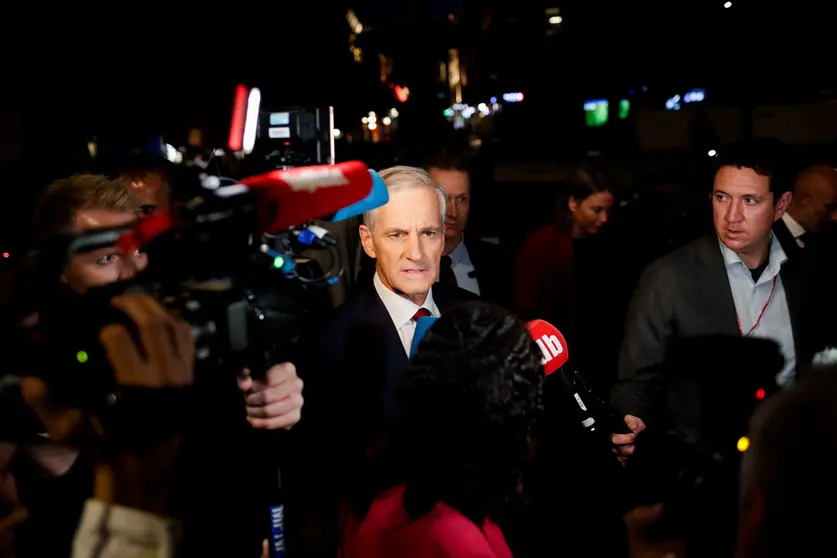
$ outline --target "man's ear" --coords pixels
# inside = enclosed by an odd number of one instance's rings
[[[787,210],[792,200],[792,192],[785,192],[778,200],[775,207],[774,221],[778,221],[784,214]]]
[[[371,230],[365,225],[359,225],[359,233],[362,246],[366,254],[371,258],[375,259],[376,255]]]

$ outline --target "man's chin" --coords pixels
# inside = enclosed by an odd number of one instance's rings
[[[394,286],[396,290],[410,296],[414,296],[426,294],[432,286],[435,280],[431,278],[429,273],[425,273],[415,274],[415,277],[411,277],[409,273],[402,273],[397,282]]]

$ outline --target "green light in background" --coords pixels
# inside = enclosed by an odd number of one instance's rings
[[[626,99],[621,99],[619,106],[619,119],[626,119],[630,112],[630,101]]]
[[[445,109],[444,114],[445,117],[452,117],[454,113],[454,112],[452,109],[448,108],[449,109]]]
[[[584,105],[586,125],[589,127],[598,127],[607,124],[609,113],[609,104],[607,100],[603,99],[596,100],[590,100],[585,102]]]
[[[78,351],[76,355],[76,358],[78,362],[83,364],[87,362],[89,357],[88,358],[88,354],[84,351]]]
[[[279,256],[276,256],[273,261],[273,267],[277,269],[281,269],[284,265],[285,261],[283,257]]]

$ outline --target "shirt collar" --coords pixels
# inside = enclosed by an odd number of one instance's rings
[[[767,266],[762,274],[759,281],[763,283],[762,279],[771,280],[775,276],[779,274],[781,267],[788,259],[776,236],[771,233],[771,236]],[[726,268],[730,269],[735,267],[739,267],[747,270],[745,265],[736,253],[719,240],[719,242]]]
[[[788,212],[785,212],[782,217],[782,219],[789,231],[795,239],[800,237],[806,233],[806,231],[803,226],[796,221]]]
[[[428,293],[423,305],[420,306],[388,289],[382,282],[376,272],[373,282],[375,288],[378,295],[384,304],[396,328],[399,329],[410,322],[417,311],[421,308],[428,310],[433,317],[440,318],[440,313],[433,299],[432,288]]]
[[[469,263],[470,261],[469,255],[466,247],[464,241],[464,234],[457,245],[449,255],[451,258],[451,264]]]

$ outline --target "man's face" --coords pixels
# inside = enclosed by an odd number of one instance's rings
[[[168,211],[168,194],[166,184],[164,178],[160,173],[154,172],[148,172],[144,176],[137,178],[131,179],[131,190],[140,203],[141,207],[146,214],[150,213],[157,209],[164,211]]]
[[[758,174],[750,168],[722,167],[715,176],[713,195],[713,204],[714,224],[718,236],[723,243],[736,253],[743,254],[755,253],[763,246],[769,236],[773,223],[780,218],[787,208],[791,198],[791,193],[784,193],[777,201],[769,188],[769,178]]]
[[[470,206],[470,179],[468,173],[460,170],[444,170],[432,167],[428,172],[436,183],[440,184],[447,194],[445,229],[444,233],[446,238],[458,240],[461,236],[468,222]]]
[[[72,290],[80,294],[92,287],[102,286],[132,277],[147,266],[148,261],[145,253],[123,254],[116,246],[102,248],[72,256],[65,269],[62,279]],[[122,226],[130,223],[136,219],[136,215],[130,211],[123,211],[88,208],[77,210],[75,214],[74,230],[79,233],[101,228]]]
[[[387,204],[378,209],[372,232],[363,224],[360,229],[362,244],[367,255],[376,259],[376,269],[380,279],[387,288],[421,305],[437,277],[440,260],[444,246],[440,202],[434,190],[428,187],[402,189],[393,191]]]

